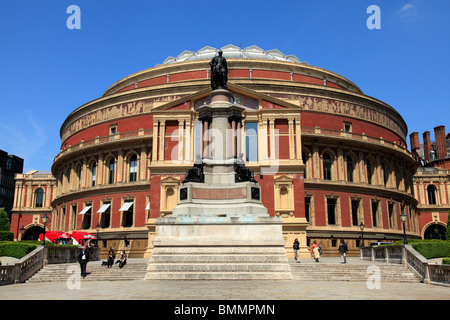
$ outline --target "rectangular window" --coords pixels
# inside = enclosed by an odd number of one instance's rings
[[[254,122],[247,122],[246,124],[245,122],[246,138],[246,161],[249,162],[257,162],[258,160],[258,123]]]
[[[77,204],[74,204],[70,207],[72,207],[72,230],[76,230],[77,216]]]
[[[125,202],[119,210],[122,214],[122,227],[131,227],[133,226],[134,206],[134,202],[131,200],[129,200]]]
[[[308,222],[310,221],[310,211],[311,197],[306,197],[305,200],[305,217]]]
[[[378,220],[377,222],[378,214],[378,201],[372,201],[372,221],[373,227],[377,227],[378,225]]]
[[[335,225],[336,223],[336,199],[327,199],[327,210],[328,224],[331,225]]]
[[[389,203],[388,207],[389,215],[389,224],[390,228],[393,228],[393,218],[394,214],[393,216],[394,210],[394,203]]]
[[[98,213],[100,213],[100,227],[102,228],[106,228],[110,227],[111,213],[111,203],[106,203],[105,201],[102,206],[97,212]]]
[[[130,163],[129,170],[130,170],[129,177],[130,182],[134,182],[137,181],[137,158],[136,156],[132,156],[130,159]]]
[[[353,200],[351,201],[352,219],[352,225],[354,226],[358,226],[358,218],[359,204],[359,200]]]
[[[110,139],[113,140],[117,137],[114,136],[117,134],[117,125],[111,125],[109,129]]]

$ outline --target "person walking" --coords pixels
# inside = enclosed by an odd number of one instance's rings
[[[293,248],[295,255],[295,260],[299,263],[300,263],[299,258],[299,243],[298,238],[296,238],[293,244]]]
[[[314,254],[314,258],[316,262],[320,262],[319,261],[320,256],[319,245],[315,239],[313,243],[311,246],[311,253]]]
[[[348,251],[348,247],[343,238],[340,240],[340,244],[338,249],[341,255],[342,263],[346,263],[346,254]]]
[[[81,275],[84,279],[86,277],[87,273],[86,274],[86,269],[87,263],[89,259],[89,251],[86,247],[86,245],[84,245],[77,258],[78,263],[79,261],[81,271]]]

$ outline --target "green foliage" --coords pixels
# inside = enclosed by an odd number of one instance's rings
[[[0,231],[10,231],[10,223],[6,212],[4,208],[0,208]]]
[[[450,264],[450,257],[446,257],[448,258],[444,258],[443,257],[442,264]]]
[[[449,210],[447,222],[446,235],[446,240],[449,240],[450,242],[450,210]]]
[[[440,240],[434,239],[430,240],[414,239],[407,239],[408,243],[423,256],[427,259],[439,258],[446,257],[450,257],[450,241],[446,240]],[[395,242],[395,244],[399,245],[403,244],[403,240]]]
[[[5,242],[0,244],[0,256],[5,256],[17,258],[19,259],[23,257],[35,249],[36,249],[37,245],[33,244],[18,242]]]
[[[0,241],[13,241],[14,234],[12,232],[6,231],[0,231]]]

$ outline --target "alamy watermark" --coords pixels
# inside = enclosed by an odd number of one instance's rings
[[[367,18],[366,24],[368,29],[372,30],[377,29],[381,29],[381,10],[379,6],[375,5],[370,5],[367,9],[366,13],[371,15]]]
[[[79,6],[75,5],[71,5],[67,8],[66,13],[71,15],[67,18],[66,25],[69,30],[77,29],[81,29],[81,10]]]
[[[80,289],[81,287],[81,279],[80,268],[76,266],[70,266],[66,268],[66,273],[70,274],[66,282],[67,288],[70,290],[76,289]]]
[[[369,276],[366,282],[367,288],[370,290],[377,289],[381,289],[381,270],[379,266],[374,265],[370,265],[367,269],[367,274],[368,272]]]

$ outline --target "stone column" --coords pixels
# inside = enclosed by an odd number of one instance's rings
[[[160,122],[160,126],[159,143],[159,161],[164,161],[165,159],[165,120],[163,120]]]
[[[274,119],[270,119],[269,121],[270,133],[270,159],[272,160],[276,159],[275,156],[276,156],[275,151],[275,121]]]
[[[295,154],[294,129],[294,120],[292,119],[288,119],[289,131],[289,159],[291,160],[295,159]]]
[[[158,161],[158,121],[156,120],[155,119],[153,123],[152,142],[152,154],[151,161],[154,162]]]
[[[183,161],[184,159],[184,120],[179,120],[179,125],[178,144],[178,159],[179,161]]]

